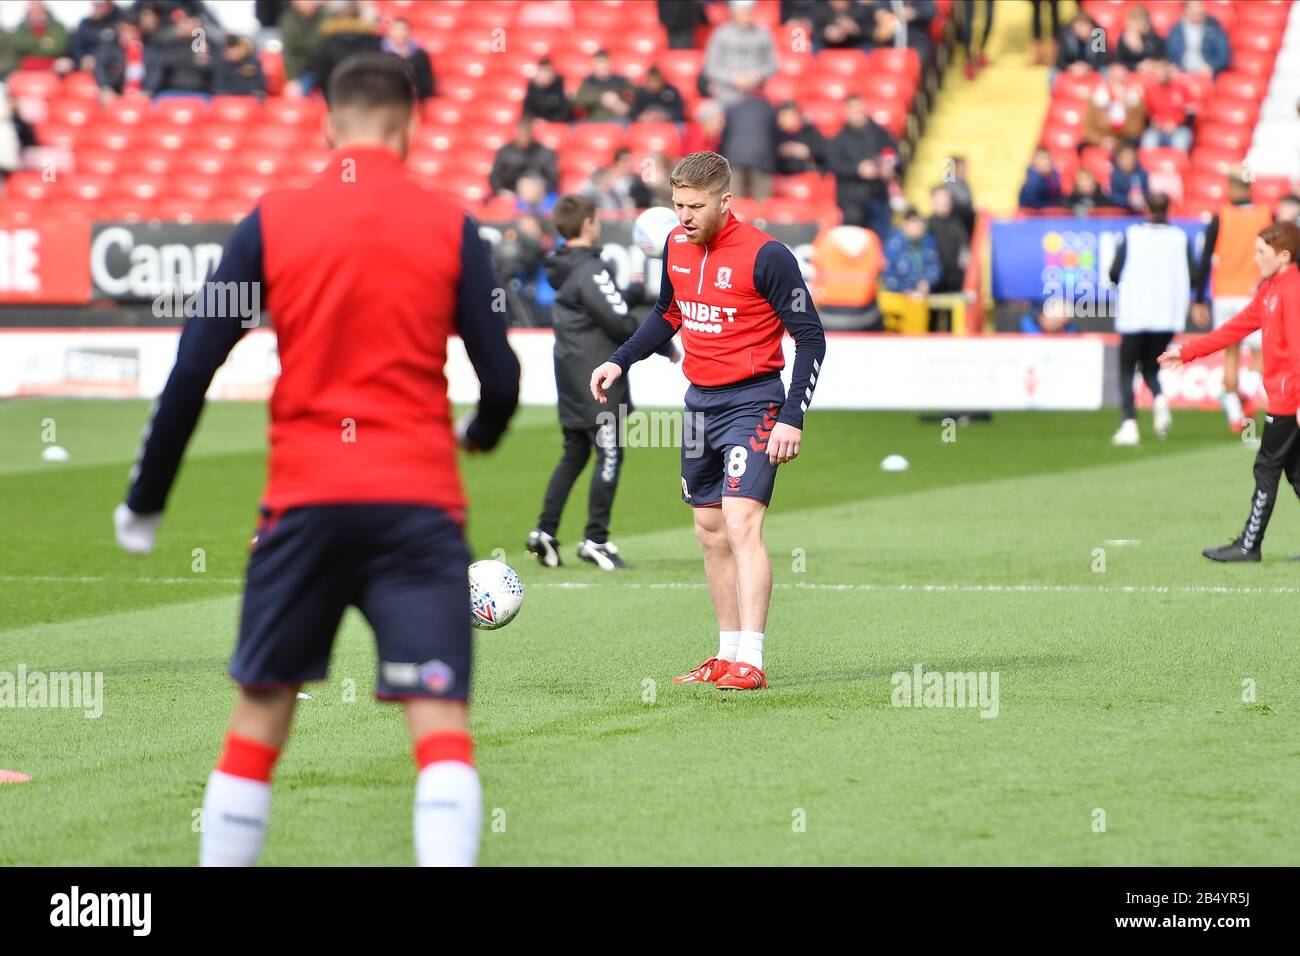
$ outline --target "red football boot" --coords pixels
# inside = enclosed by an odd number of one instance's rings
[[[766,688],[767,684],[763,671],[754,665],[738,661],[731,664],[726,673],[716,680],[717,689],[736,690],[754,690]]]
[[[686,674],[674,677],[672,682],[690,683],[715,682],[724,675],[733,662],[714,657],[707,660],[696,668]]]

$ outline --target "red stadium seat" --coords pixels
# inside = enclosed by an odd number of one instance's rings
[[[1206,7],[1208,13],[1216,18],[1225,31],[1231,36],[1234,31],[1236,20],[1236,10],[1239,0],[1207,0]]]
[[[627,144],[633,153],[643,156],[661,153],[666,156],[675,158],[681,155],[681,139],[676,123],[634,123],[628,129]]]
[[[1046,122],[1049,125],[1063,126],[1073,130],[1081,130],[1084,124],[1086,104],[1078,101],[1070,100],[1054,100],[1050,102]]]
[[[187,149],[195,140],[192,131],[188,127],[164,125],[165,126],[149,126],[141,128],[137,142],[137,148],[149,148],[177,152]]]
[[[117,199],[131,199],[139,201],[151,201],[155,199],[165,190],[165,180],[161,177],[146,175],[129,174],[116,177],[112,182],[111,197]]]
[[[1270,32],[1280,35],[1284,32],[1290,12],[1290,3],[1269,3],[1254,2],[1239,4],[1236,9],[1237,15],[1237,25],[1239,29],[1255,32]]]
[[[913,84],[920,85],[921,67],[919,55],[914,48],[876,48],[870,52],[870,69],[887,73],[901,73],[910,77]]]
[[[123,154],[97,149],[81,149],[74,154],[75,169],[78,174],[83,173],[99,176],[113,176],[123,165]]]
[[[126,154],[123,158],[123,172],[128,174],[145,175],[160,177],[166,176],[177,166],[177,153],[148,149],[137,149]]]
[[[89,174],[76,174],[65,178],[62,184],[62,192],[65,197],[74,197],[80,200],[91,202],[98,201],[109,193],[113,179],[108,176]]]
[[[841,101],[852,95],[864,95],[865,74],[853,75],[845,75],[833,73],[806,74],[802,79],[802,90],[797,99],[812,98],[820,98]]]
[[[515,138],[516,128],[514,124],[503,125],[494,123],[484,123],[462,126],[458,133],[462,141],[475,144],[494,153]]]
[[[1053,82],[1052,94],[1053,98],[1060,98],[1086,102],[1092,95],[1097,86],[1102,82],[1100,75],[1094,72],[1079,77],[1068,71],[1060,71]]]
[[[1249,74],[1257,77],[1266,82],[1272,73],[1275,59],[1274,53],[1242,49],[1233,50],[1231,64],[1233,72]]]
[[[157,203],[155,208],[161,220],[169,222],[190,223],[207,221],[208,213],[208,202],[204,199],[181,197],[166,198]]]
[[[1257,102],[1261,101],[1267,93],[1269,83],[1268,78],[1249,73],[1228,70],[1223,72],[1215,79],[1215,94],[1224,97]]]
[[[256,121],[260,116],[262,104],[256,97],[219,95],[213,97],[210,106],[211,121],[223,123],[247,123]]]
[[[453,174],[470,175],[480,178],[486,181],[492,168],[494,160],[494,153],[489,150],[467,150],[451,154],[444,154],[443,162],[445,166],[444,171]]]
[[[1082,129],[1059,123],[1049,122],[1044,126],[1039,140],[1040,144],[1050,150],[1075,148],[1082,138]]]
[[[231,152],[211,149],[192,149],[178,155],[176,169],[178,173],[208,177],[218,176],[232,168],[235,154]]]
[[[1235,151],[1243,156],[1250,144],[1253,129],[1244,125],[1231,125],[1224,123],[1203,122],[1197,127],[1196,146]]]
[[[478,98],[481,94],[479,82],[475,79],[459,75],[445,76],[440,74],[437,79],[438,90],[441,96],[469,104]]]
[[[522,112],[520,102],[513,102],[509,100],[484,98],[474,101],[472,113],[473,119],[483,123],[505,126],[512,126],[518,122]]]
[[[1103,147],[1087,147],[1079,154],[1081,166],[1086,169],[1108,190],[1110,186],[1112,164],[1109,154]]]
[[[1170,3],[1148,2],[1148,10],[1153,30],[1162,37],[1167,37],[1169,30],[1182,16],[1181,2]]]
[[[1261,176],[1252,185],[1252,201],[1274,207],[1281,198],[1295,191],[1296,185],[1289,178],[1282,176],[1265,177]]]
[[[582,148],[609,153],[611,157],[615,150],[624,145],[626,138],[626,130],[621,124],[611,123],[587,122],[574,127],[572,137],[566,149]]]
[[[477,202],[483,200],[487,195],[489,190],[487,180],[472,176],[465,175],[449,176],[442,177],[441,188],[469,202]]]
[[[873,66],[877,69],[886,69],[878,63],[874,64],[866,52],[854,49],[825,49],[816,54],[816,72],[823,74],[831,74],[846,77],[862,76],[871,71]],[[887,72],[904,72],[900,69],[887,70]]]
[[[193,131],[192,147],[198,149],[215,150],[223,152],[231,152],[239,148],[246,138],[246,128],[238,125],[214,124],[202,124]]]
[[[766,79],[763,89],[764,97],[774,104],[779,104],[797,99],[801,96],[804,83],[803,78],[798,76],[778,73]]]
[[[83,144],[96,148],[118,152],[129,150],[141,139],[141,129],[137,127],[100,123],[87,129]]]
[[[435,178],[448,169],[447,154],[422,151],[414,151],[408,156],[407,165],[415,175],[422,177]]]
[[[1074,148],[1063,150],[1055,150],[1051,152],[1053,165],[1059,176],[1063,191],[1070,192],[1073,188],[1075,175],[1080,164],[1079,154]],[[1102,183],[1102,189],[1108,188],[1108,183]]]
[[[234,172],[239,175],[273,178],[286,176],[292,164],[288,155],[282,151],[264,148],[246,148],[235,155]]]
[[[868,100],[863,103],[867,111],[873,120],[886,129],[897,139],[902,138],[906,128],[906,111],[899,103],[882,100]]]
[[[812,208],[820,208],[821,204],[811,207],[808,202],[802,200],[774,197],[766,200],[760,205],[759,216],[769,222],[786,223],[803,222],[808,220]]]
[[[909,107],[916,89],[907,77],[901,74],[870,73],[862,78],[862,90],[864,95],[871,98],[897,100],[905,107]]]
[[[426,101],[423,107],[423,118],[426,122],[435,123],[440,125],[453,126],[461,121],[464,115],[469,111],[462,102],[441,97],[434,97]]]
[[[630,56],[656,57],[667,47],[666,34],[662,28],[648,31],[640,30],[633,32],[613,35],[611,45],[611,58],[616,64]]]
[[[741,221],[752,222],[759,217],[760,203],[752,198],[736,197],[731,200],[730,209]]]
[[[59,76],[51,71],[17,70],[9,74],[7,82],[10,95],[16,99],[26,98],[41,99],[49,99],[60,95],[62,84]]]
[[[685,95],[687,90],[695,90],[703,63],[703,50],[693,49],[684,50],[666,50],[661,53],[658,63],[667,80]]]
[[[322,147],[317,149],[298,150],[291,154],[294,165],[294,173],[298,176],[316,177],[333,163],[333,154],[330,149]]]
[[[1191,165],[1186,151],[1170,147],[1158,147],[1138,149],[1138,156],[1140,165],[1149,172],[1163,170],[1177,173],[1180,177],[1186,174]]]
[[[218,176],[194,175],[180,175],[169,178],[167,193],[169,197],[183,199],[189,202],[207,202],[222,192],[222,181]]]
[[[257,56],[264,75],[266,92],[273,97],[278,97],[282,92],[287,80],[282,54],[279,50],[263,49],[258,52]]]
[[[151,200],[143,200],[127,197],[101,201],[95,208],[95,221],[136,223],[148,221],[157,217],[157,208]]]
[[[145,96],[124,96],[113,100],[105,105],[102,111],[102,119],[106,122],[122,126],[136,126],[141,125],[149,121],[152,115],[152,102]]]
[[[805,73],[815,71],[816,59],[807,50],[811,48],[805,46],[801,52],[794,52],[792,48],[782,44],[778,44],[777,52],[778,68],[778,74],[785,76],[798,77]]]
[[[1239,165],[1243,158],[1243,153],[1236,150],[1226,150],[1201,145],[1192,151],[1190,158],[1191,169],[1193,173],[1212,173],[1221,177],[1226,178],[1234,167]]]
[[[84,72],[73,72],[66,75],[63,80],[63,95],[67,97],[92,100],[97,100],[99,96],[99,86],[92,73]]]
[[[244,147],[265,150],[287,151],[298,148],[305,144],[324,145],[323,132],[309,127],[280,127],[268,124],[262,124],[252,127],[243,142]]]
[[[49,102],[47,117],[48,121],[55,124],[76,127],[84,127],[97,120],[99,113],[98,104],[92,100],[67,97]]]
[[[155,101],[153,109],[154,122],[164,123],[181,126],[190,126],[208,120],[209,110],[207,101],[201,97],[169,96]]]
[[[568,124],[543,121],[533,121],[532,128],[533,136],[535,140],[553,151],[559,151],[570,135],[570,128]]]
[[[1231,36],[1231,43],[1233,51],[1242,50],[1250,50],[1261,53],[1276,54],[1281,45],[1281,32],[1259,31],[1244,29],[1234,32]]]
[[[830,100],[810,100],[801,104],[803,113],[807,121],[816,127],[826,137],[833,137],[843,124],[843,107],[842,103]]]
[[[1198,116],[1199,123],[1227,124],[1252,128],[1258,117],[1259,107],[1256,103],[1246,100],[1216,96],[1204,105]]]
[[[262,122],[282,126],[300,126],[320,128],[326,109],[324,101],[315,97],[301,98],[270,98],[265,102],[262,112]]]
[[[71,151],[76,149],[91,138],[95,127],[84,129],[60,124],[44,123],[37,127],[35,135],[38,143],[43,146]]]
[[[450,78],[454,76],[480,80],[488,74],[499,54],[469,50],[460,50],[445,55],[437,61],[439,82],[445,77]]]
[[[598,150],[571,145],[560,154],[559,161],[560,172],[567,174],[580,174],[588,178],[597,171],[609,165],[612,160],[612,151]]]
[[[827,182],[821,173],[810,172],[791,176],[778,176],[774,178],[774,195],[779,198],[796,200],[806,203],[819,202],[827,196]]]
[[[1227,201],[1227,184],[1226,177],[1212,172],[1192,171],[1184,181],[1185,191],[1185,198],[1189,201],[1204,201],[1220,203]]]
[[[222,180],[219,193],[221,197],[228,199],[242,199],[247,201],[250,207],[265,193],[276,186],[275,182],[271,178],[255,175],[233,176]]]
[[[589,57],[607,46],[610,39],[609,34],[602,30],[576,29],[567,34],[563,45],[558,52],[570,54],[581,54]]]
[[[28,171],[19,171],[12,174],[8,180],[5,194],[6,202],[10,198],[27,200],[35,202],[47,199],[53,196],[57,190],[56,182],[46,180],[40,172]]]

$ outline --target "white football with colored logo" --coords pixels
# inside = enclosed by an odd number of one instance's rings
[[[661,259],[669,234],[680,223],[676,214],[672,209],[664,207],[650,207],[640,214],[635,221],[633,232],[633,240],[648,258]]]
[[[472,563],[468,568],[468,577],[472,625],[479,629],[493,630],[503,627],[517,616],[522,606],[524,594],[521,580],[516,571],[504,563],[496,560],[486,559]]]

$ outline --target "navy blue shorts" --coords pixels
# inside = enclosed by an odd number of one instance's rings
[[[682,498],[685,503],[698,507],[719,504],[723,497],[744,497],[770,504],[777,468],[768,458],[767,441],[785,398],[784,386],[778,374],[773,373],[770,378],[729,387],[703,388],[692,385],[687,390],[681,461]]]
[[[357,606],[374,630],[380,664],[375,694],[382,699],[427,698],[467,700],[470,686],[472,645],[467,573],[469,554],[461,527],[439,508],[398,504],[346,504],[300,507],[273,514],[264,509],[248,564],[239,638],[228,673],[238,684],[252,688],[290,685],[325,678],[337,629],[347,606]]]

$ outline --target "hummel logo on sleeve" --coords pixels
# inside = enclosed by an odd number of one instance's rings
[[[626,314],[627,307],[616,286],[606,271],[602,271],[593,277],[599,290],[603,294],[615,313],[621,316]]]

